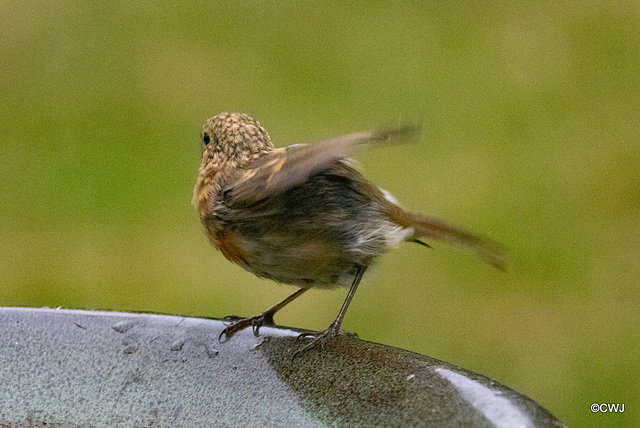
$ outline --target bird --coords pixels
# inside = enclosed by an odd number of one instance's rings
[[[259,277],[299,287],[294,293],[257,316],[249,317],[226,317],[232,322],[221,332],[219,339],[229,338],[238,331],[251,326],[257,336],[260,326],[274,326],[274,314],[310,289],[350,288],[335,320],[324,330],[301,333],[300,337],[311,339],[296,354],[329,342],[342,333],[341,327],[344,317],[365,272],[381,254],[405,241],[431,247],[425,240],[436,241],[468,248],[492,265],[503,270],[507,267],[502,247],[494,241],[451,225],[441,220],[402,209],[392,195],[368,181],[355,167],[350,157],[358,146],[371,146],[416,139],[420,126],[406,123],[341,136],[313,144],[298,144],[275,148],[269,134],[259,122],[246,114],[223,112],[205,121],[201,131],[202,158],[192,200],[210,243],[226,258]]]

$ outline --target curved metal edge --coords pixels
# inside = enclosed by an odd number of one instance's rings
[[[293,359],[293,354],[301,344],[295,340],[301,331],[282,327],[261,328],[259,337],[247,329],[220,343],[217,338],[225,325],[221,320],[162,315],[41,308],[0,308],[0,426],[18,427],[46,424],[50,426],[320,426],[394,426],[563,427],[556,418],[529,398],[488,378],[457,366],[415,353],[342,335],[323,349],[313,349]]]

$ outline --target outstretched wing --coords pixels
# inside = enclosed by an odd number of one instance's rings
[[[246,167],[237,171],[229,180],[230,185],[223,189],[226,202],[229,206],[244,206],[286,191],[304,182],[312,175],[329,168],[338,161],[347,157],[357,145],[382,143],[390,141],[397,141],[408,140],[417,134],[419,127],[413,124],[406,124],[373,131],[353,133],[311,145],[296,145],[282,149],[278,149],[267,155],[262,157]]]

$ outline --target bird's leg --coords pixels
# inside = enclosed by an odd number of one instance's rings
[[[291,295],[274,306],[268,309],[261,314],[253,317],[244,318],[244,317],[231,316],[225,317],[225,320],[236,321],[224,329],[219,336],[219,341],[223,335],[227,338],[229,338],[237,332],[251,325],[255,336],[257,336],[259,332],[259,328],[264,325],[274,325],[274,314],[308,290],[307,288],[301,288]]]
[[[359,266],[354,279],[344,302],[336,318],[326,330],[315,332],[306,332],[298,336],[298,339],[305,337],[313,337],[312,341],[294,353],[294,357],[318,345],[322,347],[330,340],[340,334],[340,330],[343,319],[360,282],[367,267],[368,266]]]

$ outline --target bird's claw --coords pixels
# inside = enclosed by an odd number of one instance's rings
[[[266,312],[265,313],[252,317],[227,316],[222,320],[229,321],[233,321],[233,323],[229,325],[221,331],[218,340],[221,341],[223,336],[229,338],[239,331],[247,327],[251,326],[255,336],[259,336],[259,328],[266,325],[270,326],[274,325],[273,314]]]
[[[320,345],[321,348],[324,349],[325,344],[329,342],[336,337],[344,333],[337,327],[332,324],[330,327],[325,330],[316,332],[312,331],[302,333],[296,338],[296,342],[302,338],[313,337],[311,341],[298,350],[293,354],[292,359],[308,350]]]

